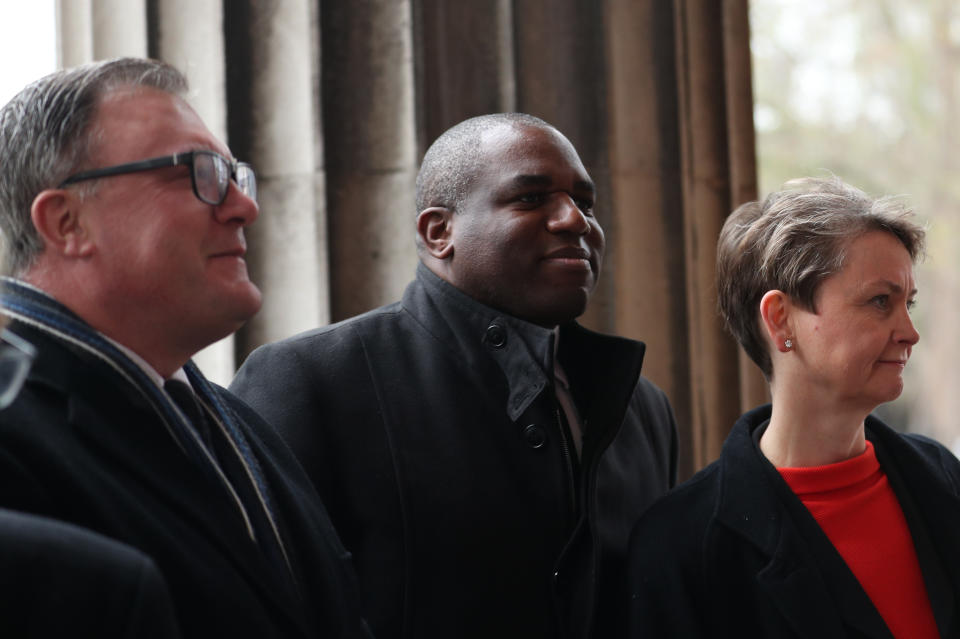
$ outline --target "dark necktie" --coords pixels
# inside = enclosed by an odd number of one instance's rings
[[[211,454],[215,455],[211,432],[210,423],[206,417],[203,409],[190,386],[184,382],[171,378],[164,383],[164,389],[187,418]]]
[[[252,526],[259,546],[278,567],[286,564],[263,503],[257,495],[256,490],[234,447],[230,443],[226,434],[209,417],[190,386],[182,381],[171,379],[164,382],[164,389],[189,421],[198,434],[240,500]],[[209,467],[209,460],[201,460]]]

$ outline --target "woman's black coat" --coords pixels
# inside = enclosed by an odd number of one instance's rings
[[[654,505],[643,516],[632,534],[629,558],[630,590],[630,637],[790,638],[893,637],[848,567],[807,510],[759,450],[752,433],[770,419],[770,405],[746,413],[733,428],[719,459]],[[960,621],[957,615],[960,572],[960,463],[946,448],[922,436],[898,434],[873,417],[868,417],[865,429],[903,509],[911,531],[941,637],[958,637]]]

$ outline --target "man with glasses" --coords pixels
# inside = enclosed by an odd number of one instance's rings
[[[236,161],[184,100],[185,78],[173,68],[153,60],[119,59],[57,72],[27,87],[0,110],[0,224],[9,273],[0,291],[0,308],[9,321],[10,380],[17,384],[29,367],[22,389],[0,413],[0,506],[67,521],[130,545],[153,560],[167,582],[183,637],[362,637],[368,634],[360,616],[351,564],[311,484],[277,436],[247,405],[205,379],[189,358],[201,348],[235,331],[260,308],[261,297],[246,271],[244,228],[257,219],[256,180],[251,166]]]

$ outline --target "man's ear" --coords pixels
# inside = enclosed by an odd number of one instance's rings
[[[760,302],[760,312],[762,323],[771,342],[779,351],[786,352],[790,350],[785,344],[786,340],[795,338],[790,321],[790,315],[792,308],[789,296],[781,290],[770,290],[765,293]]]
[[[81,210],[79,198],[75,192],[59,189],[47,189],[38,194],[34,199],[31,208],[31,219],[46,248],[67,257],[85,257],[91,253],[94,246],[86,227],[86,220]]]
[[[453,255],[454,248],[452,231],[453,219],[453,213],[450,209],[443,207],[431,207],[419,212],[417,219],[417,233],[424,250],[433,257],[439,260],[443,260]]]

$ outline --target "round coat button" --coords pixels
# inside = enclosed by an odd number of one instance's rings
[[[525,441],[531,448],[536,449],[542,448],[546,442],[546,431],[540,426],[536,424],[530,424],[523,429],[522,435]]]
[[[498,324],[491,324],[486,330],[486,342],[495,348],[501,348],[507,343],[507,333],[505,329]]]

